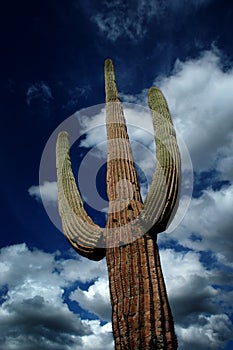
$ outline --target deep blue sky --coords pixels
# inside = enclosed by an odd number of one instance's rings
[[[3,221],[2,225],[3,239],[0,244],[21,242],[25,239],[35,245],[39,232],[39,228],[46,219],[27,195],[28,185],[38,183],[38,168],[43,147],[54,128],[63,120],[77,110],[81,108],[104,102],[103,61],[110,56],[115,62],[118,84],[122,92],[131,94],[138,93],[152,84],[155,75],[170,74],[177,56],[181,59],[198,57],[201,50],[209,50],[213,42],[230,59],[232,54],[232,6],[229,6],[229,1],[210,1],[209,5],[199,6],[184,4],[184,9],[164,7],[165,17],[158,20],[152,18],[146,26],[147,33],[142,39],[138,34],[133,41],[123,33],[116,41],[106,40],[107,34],[101,35],[95,23],[89,19],[100,11],[106,11],[107,7],[97,1],[86,1],[82,4],[78,1],[7,1],[1,5],[1,63],[2,71],[1,94],[2,135],[1,142],[3,169],[1,173],[1,191],[3,198]],[[26,94],[29,87],[39,82],[44,82],[51,88],[52,98],[48,100],[40,96],[33,98],[29,106],[26,101]],[[129,5],[132,13],[136,5],[133,0]],[[77,87],[86,89],[85,94],[76,89]],[[13,232],[17,226],[17,234]]]
[[[185,67],[203,66],[197,61],[203,58],[203,65],[211,61],[210,66],[222,75],[216,75],[216,81],[222,89],[216,97],[211,96],[214,102],[218,98],[222,101],[224,107],[229,101],[229,108],[223,113],[229,121],[229,134],[221,147],[221,135],[219,143],[209,142],[204,151],[198,149],[198,140],[195,145],[195,134],[189,138],[188,146],[193,163],[194,171],[193,214],[189,213],[190,233],[201,234],[190,218],[198,218],[198,208],[204,203],[211,203],[223,196],[231,201],[231,159],[226,150],[232,146],[230,129],[233,125],[228,117],[232,111],[229,99],[225,101],[226,91],[230,94],[232,75],[232,60],[233,6],[229,0],[171,1],[102,1],[56,0],[24,1],[8,0],[1,3],[0,19],[1,51],[0,59],[1,75],[0,89],[1,103],[1,159],[2,169],[0,173],[1,213],[1,247],[12,246],[23,243],[30,249],[35,248],[50,254],[60,250],[63,255],[69,250],[69,245],[49,219],[41,203],[28,193],[29,188],[39,185],[39,169],[41,156],[47,140],[59,124],[78,110],[105,102],[103,70],[104,60],[109,57],[114,61],[119,90],[128,100],[126,95],[142,96],[149,87],[156,82],[164,89],[169,101],[173,102],[172,96],[179,101],[179,77],[185,77]],[[214,260],[192,255],[197,264],[202,263],[207,270],[232,272],[232,259],[212,245],[209,249]],[[206,303],[208,307],[200,309],[200,317],[230,315],[229,302],[231,294],[227,293],[224,301],[226,310],[220,308],[211,311],[210,296],[203,301],[195,299],[195,305]],[[208,249],[189,245],[182,234],[181,250],[199,254]],[[227,205],[223,214],[218,207],[210,207],[209,214],[212,218],[218,212],[220,221],[226,222],[225,216],[230,210]],[[186,336],[192,338],[191,328],[174,306],[179,324],[189,327],[190,334]],[[171,108],[177,118],[177,124],[184,109],[175,108],[174,103]],[[164,242],[165,262],[168,252],[167,247],[171,247],[173,243],[167,237]],[[211,107],[207,106],[205,121],[208,129],[208,120],[212,120]],[[10,295],[10,285],[7,281],[1,286],[9,286],[3,290],[3,295]],[[206,59],[205,52],[211,53],[218,61]],[[204,159],[214,160],[205,166],[201,162],[202,154]],[[221,129],[222,125],[216,117],[215,130]],[[192,344],[191,340],[181,349],[191,349]],[[228,230],[231,226],[231,220],[222,228]],[[231,340],[225,326],[225,340]],[[221,157],[227,162],[220,166],[218,162]],[[212,275],[209,287],[216,283]],[[102,346],[107,348],[107,340],[103,340]],[[188,116],[191,122],[195,124],[195,118]],[[212,134],[213,140],[218,138],[217,134]],[[219,291],[223,287],[219,278]],[[194,72],[191,76],[191,81],[196,77]],[[225,75],[229,76],[226,80],[221,80]],[[184,92],[183,100],[188,101]],[[75,290],[77,282],[70,290]],[[209,288],[200,284],[199,288]],[[197,100],[197,109],[201,106]],[[98,274],[91,278],[98,279]],[[24,349],[19,344],[17,349]],[[208,89],[212,89],[214,82]],[[215,348],[211,344],[209,349]],[[181,65],[177,66],[178,59]],[[67,349],[73,349],[72,345]]]

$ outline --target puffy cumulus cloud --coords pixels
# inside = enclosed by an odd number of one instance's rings
[[[101,326],[99,321],[97,320],[92,321],[86,319],[85,323],[89,326],[90,326],[92,333],[91,335],[84,335],[82,338],[83,344],[83,348],[81,349],[89,350],[93,350],[93,346],[96,350],[100,350],[104,349],[109,350],[113,350],[114,348],[114,343],[113,338],[111,333],[112,331],[112,327],[111,323],[108,323],[103,326]]]
[[[29,106],[33,100],[36,99],[40,99],[44,102],[48,104],[49,100],[53,99],[53,98],[50,87],[44,82],[37,82],[34,84],[30,85],[26,92],[26,101]]]
[[[119,92],[120,99],[124,102],[126,103],[130,103],[137,104],[141,106],[147,106],[148,104],[148,89],[143,89],[142,91],[137,94],[133,95],[129,94],[124,94],[123,92]]]
[[[110,350],[114,348],[110,322],[104,325],[97,320],[82,319],[69,308],[69,300],[76,301],[82,309],[97,315],[99,319],[110,321],[110,311],[107,271],[105,261],[93,262],[83,258],[79,258],[76,253],[72,253],[64,259],[60,253],[48,253],[38,250],[29,250],[25,244],[21,244],[1,249],[0,258],[0,268],[2,272],[0,283],[1,297],[0,320],[0,347],[7,350],[18,349],[24,344],[25,349],[41,348],[46,349],[92,349],[94,343],[97,350],[105,349]],[[227,313],[231,304],[232,292],[222,292],[221,287],[225,282],[217,272],[215,268],[208,269],[201,261],[201,254],[194,251],[178,252],[172,249],[161,249],[161,260],[169,296],[175,319],[179,339],[180,349],[194,348],[204,348],[208,340],[211,345],[215,343],[220,347],[230,339],[232,332],[232,326]],[[202,333],[203,337],[196,337]]]
[[[28,189],[29,195],[33,197],[40,202],[43,198],[43,202],[48,205],[54,204],[55,206],[57,203],[58,190],[57,187],[57,182],[53,181],[54,182],[45,181],[42,185],[38,186],[32,186]]]
[[[87,291],[79,288],[74,291],[70,296],[71,300],[78,302],[82,308],[91,312],[97,315],[101,320],[106,321],[111,321],[111,311],[110,298],[108,282],[107,275],[106,278],[99,278],[89,287]]]
[[[48,300],[56,297],[56,301],[60,296],[61,291],[60,289],[58,276],[56,273],[52,273],[55,267],[55,254],[51,254],[45,253],[39,250],[30,251],[25,244],[20,244],[1,249],[0,261],[1,271],[5,272],[1,275],[1,286],[7,285],[10,290],[15,291],[16,288],[19,293],[16,295],[24,297],[24,291],[28,298],[33,298],[39,291],[39,295]],[[51,290],[51,295],[48,286],[49,282],[51,287],[53,285],[58,287],[57,289],[53,288]],[[34,274],[36,278],[33,278]],[[35,284],[31,282],[37,282]]]
[[[160,239],[162,242],[171,239],[177,240],[177,242],[187,248],[202,252],[203,251],[211,251],[217,260],[225,265],[233,266],[232,254],[233,248],[232,235],[233,219],[232,214],[233,192],[233,185],[223,186],[220,190],[207,189],[203,191],[202,195],[198,198],[192,198],[190,206],[181,224],[172,237],[168,235],[162,235]]]
[[[85,114],[80,116],[77,116],[81,131],[80,133],[81,135],[86,134],[85,139],[81,140],[80,146],[83,147],[88,148],[92,148],[98,145],[102,145],[100,146],[103,147],[105,146],[101,144],[106,144],[106,140],[107,138],[106,134],[105,113],[105,106],[103,105],[99,112],[95,115],[90,116],[86,117]],[[106,153],[105,156],[106,158]]]
[[[95,280],[99,278],[106,278],[107,274],[107,268],[105,259],[98,261],[92,261],[80,256],[77,263],[77,259],[65,259],[58,262],[57,267],[61,277],[66,281],[74,282],[78,280],[83,283],[88,283]]]
[[[63,269],[64,261],[58,253],[48,253],[38,250],[29,250],[25,244],[21,244],[0,249],[0,268],[3,273],[0,280],[1,299],[0,318],[0,347],[7,350],[14,349],[22,349],[22,343],[24,349],[37,349],[42,348],[47,350],[54,349],[83,349],[89,342],[89,349],[92,340],[96,339],[97,343],[105,342],[110,345],[106,349],[112,349],[112,340],[111,331],[107,325],[103,326],[98,322],[81,320],[79,316],[73,313],[64,299],[64,290],[73,286],[74,276],[64,276],[64,271],[70,263],[71,268],[76,261],[76,269],[84,272],[85,261],[72,258],[66,259],[65,269]],[[84,282],[90,279],[90,275],[82,278]],[[95,273],[95,278],[104,272],[100,269],[99,273]],[[91,263],[86,271],[91,271]],[[100,344],[97,349],[102,349]]]
[[[212,349],[223,348],[227,341],[232,340],[233,329],[231,320],[232,314],[232,293],[233,287],[232,278],[233,268],[232,253],[233,249],[232,242],[232,231],[233,223],[232,219],[233,185],[228,185],[218,190],[208,189],[204,190],[199,198],[193,198],[189,209],[181,224],[172,235],[164,233],[158,237],[162,248],[164,243],[176,247],[172,249],[161,250],[164,274],[167,284],[170,300],[174,313],[181,349],[201,349],[208,348]],[[181,253],[175,250],[178,245],[182,248],[190,251]]]
[[[177,252],[172,249],[167,249],[165,250],[161,250],[161,259],[170,300],[174,311],[175,317],[178,323],[187,323],[201,313],[213,312],[216,307],[213,303],[214,299],[218,293],[218,290],[213,288],[210,284],[211,272],[207,270],[201,263],[199,254],[191,251],[187,252]]]
[[[231,154],[226,154],[223,158],[218,159],[217,168],[219,172],[219,179],[225,181],[223,180],[227,181],[230,179],[232,183],[233,175],[233,165],[232,167],[233,161],[233,156],[229,155]],[[229,153],[229,150],[230,149],[226,150],[226,153]]]
[[[195,172],[210,177],[201,183],[197,183],[199,198],[192,198],[190,206],[183,220],[172,236],[164,233],[158,237],[162,248],[164,243],[176,248],[171,250],[167,249],[161,251],[165,277],[171,302],[174,312],[181,349],[187,349],[222,348],[231,339],[232,325],[230,318],[232,314],[231,300],[232,296],[232,253],[233,249],[231,234],[233,225],[232,214],[233,193],[232,176],[233,125],[232,120],[233,103],[230,93],[233,87],[233,69],[222,66],[221,53],[215,49],[205,52],[198,58],[182,62],[177,60],[172,76],[157,79],[157,83],[166,96],[173,118],[177,132],[184,140],[189,149]],[[215,186],[217,181],[227,180],[227,184]],[[184,252],[176,251],[177,243]],[[213,168],[217,175],[211,176]]]
[[[16,295],[3,303],[0,313],[1,327],[1,333],[0,340],[1,348],[8,349],[20,349],[24,343],[24,349],[33,349],[37,348],[50,349],[56,348],[57,349],[69,349],[77,344],[82,346],[82,341],[81,336],[90,333],[91,331],[88,326],[83,323],[79,318],[70,312],[67,306],[55,305],[50,302],[44,300],[44,298],[38,295],[27,300],[26,295],[23,300],[18,300]]]
[[[222,349],[226,346],[226,342],[232,337],[232,325],[228,317],[224,313],[219,315],[215,315],[207,316],[201,315],[199,318],[199,324],[191,325],[187,328],[182,327],[178,326],[176,330],[178,336],[180,340],[179,345],[179,349],[188,349],[192,350],[201,349]]]
[[[170,302],[173,311],[178,339],[179,349],[183,350],[188,349],[210,349],[223,348],[232,337],[233,326],[230,319],[223,306],[225,304],[226,310],[231,313],[231,302],[232,292],[222,292],[219,283],[219,279],[214,269],[207,269],[201,262],[201,254],[194,251],[178,252],[172,249],[161,249],[161,260],[166,283]]]
[[[232,176],[232,168],[230,164],[232,160],[233,138],[233,121],[232,117],[233,103],[231,92],[233,89],[233,68],[227,69],[223,68],[221,61],[221,53],[214,48],[212,51],[206,51],[197,59],[193,59],[182,62],[177,58],[173,74],[171,76],[158,79],[155,83],[159,85],[166,97],[173,116],[175,125],[178,132],[182,137],[188,147],[196,171],[206,171],[212,169],[216,169],[222,172],[226,170],[224,178],[228,180],[227,175]]]

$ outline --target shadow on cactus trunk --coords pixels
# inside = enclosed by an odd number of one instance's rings
[[[177,349],[177,343],[172,315],[169,304],[160,262],[158,247],[156,242],[158,233],[164,231],[171,221],[176,211],[179,200],[180,178],[181,174],[180,155],[176,139],[176,135],[165,98],[158,88],[152,87],[148,94],[148,102],[151,112],[155,135],[156,149],[156,167],[149,192],[143,204],[140,193],[140,186],[135,168],[125,120],[117,89],[113,64],[108,58],[105,62],[106,121],[108,149],[107,160],[107,191],[109,202],[109,208],[108,217],[105,229],[101,228],[92,221],[85,211],[80,194],[77,188],[71,166],[68,135],[65,131],[58,135],[57,146],[57,158],[58,196],[59,210],[65,235],[75,250],[81,255],[93,260],[99,260],[106,256],[107,261],[112,309],[112,324],[116,350],[122,350]]]

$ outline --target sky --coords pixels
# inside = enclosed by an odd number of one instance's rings
[[[158,86],[166,97],[180,143],[183,163],[182,178],[182,194],[178,213],[172,226],[158,238],[163,271],[175,323],[180,350],[213,349],[233,349],[233,243],[232,239],[233,219],[232,211],[233,197],[233,61],[232,57],[233,5],[228,0],[161,0],[105,1],[57,0],[23,1],[10,0],[1,2],[1,56],[1,152],[0,191],[1,195],[0,297],[0,349],[91,350],[114,349],[111,327],[111,318],[106,261],[93,262],[81,257],[72,249],[59,229],[60,223],[57,213],[57,192],[55,172],[55,138],[57,131],[65,127],[72,137],[71,157],[77,181],[85,201],[86,210],[97,224],[104,226],[108,204],[105,191],[106,152],[104,77],[103,73],[104,59],[111,58],[114,62],[118,89],[123,103],[136,165],[141,184],[142,198],[146,196],[155,165],[152,124],[147,107],[147,91],[153,85]]]

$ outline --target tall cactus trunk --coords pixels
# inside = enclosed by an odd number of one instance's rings
[[[106,258],[108,267],[110,291],[112,307],[112,323],[116,350],[155,349],[176,349],[177,345],[172,316],[168,301],[166,290],[161,268],[158,249],[156,242],[156,233],[153,238],[148,233],[125,245],[122,243],[131,240],[135,233],[130,231],[137,228],[129,223],[136,219],[143,210],[143,205],[140,194],[139,184],[134,165],[133,158],[122,108],[118,98],[113,65],[108,59],[105,63],[106,112],[106,121],[108,144],[107,179],[107,191],[109,199],[109,213],[106,227],[107,231],[106,244],[107,242]],[[122,231],[123,237],[114,235],[117,230]]]
[[[138,349],[142,350],[161,349],[167,349],[172,350],[177,349],[177,344],[172,316],[168,301],[165,285],[162,272],[157,244],[154,239],[146,235],[125,246],[107,249],[106,257],[108,266],[112,309],[112,324],[116,350],[130,350]]]
[[[112,61],[108,59],[105,63],[106,120],[108,146],[107,165],[107,192],[109,200],[109,208],[108,217],[105,230],[98,227],[86,213],[73,175],[69,153],[68,133],[62,132],[58,135],[57,146],[57,160],[58,192],[59,210],[65,235],[72,246],[79,254],[93,260],[99,260],[106,256],[108,268],[111,300],[113,333],[115,341],[115,350],[149,350],[154,349],[173,350],[177,349],[177,343],[172,315],[169,305],[160,262],[158,247],[156,242],[158,233],[164,231],[172,219],[178,205],[180,174],[180,157],[174,129],[166,101],[159,89],[155,88],[150,88],[148,98],[155,133],[156,151],[156,167],[149,192],[143,204],[140,193],[140,189],[122,108],[116,86],[114,69]]]

